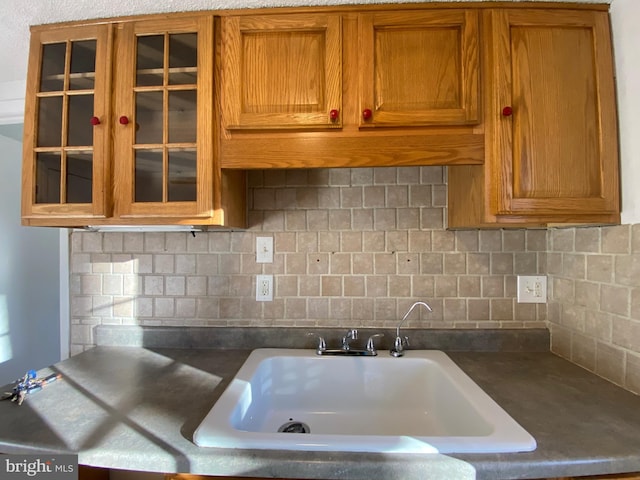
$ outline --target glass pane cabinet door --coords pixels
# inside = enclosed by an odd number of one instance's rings
[[[32,33],[32,40],[25,117],[25,142],[23,208],[25,223],[42,216],[52,219],[58,218],[60,225],[73,225],[73,217],[106,217],[107,209],[104,166],[108,164],[109,88],[108,62],[109,26],[102,25],[38,32]]]
[[[119,116],[115,134],[117,168],[123,172],[121,189],[116,195],[116,208],[119,216],[151,216],[166,217],[211,216],[213,159],[211,142],[212,138],[213,82],[212,21],[209,17],[166,22],[148,21],[124,25],[118,39],[118,51],[122,53],[121,62],[116,66],[118,77],[125,83],[117,89],[116,109]]]

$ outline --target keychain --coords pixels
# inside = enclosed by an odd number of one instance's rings
[[[16,384],[11,392],[5,392],[1,399],[2,400],[10,400],[17,403],[19,405],[21,405],[28,394],[32,394],[38,392],[46,385],[53,382],[61,377],[61,374],[52,374],[46,377],[38,379],[35,370],[29,370],[25,375],[17,380]]]

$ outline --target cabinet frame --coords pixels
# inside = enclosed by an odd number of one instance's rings
[[[34,31],[31,36],[25,104],[25,118],[23,142],[22,187],[22,219],[24,225],[39,224],[43,222],[55,222],[67,218],[81,223],[104,219],[111,215],[112,198],[110,189],[105,187],[111,182],[111,145],[110,141],[111,117],[110,93],[111,89],[111,59],[113,31],[111,25],[88,25],[71,29],[62,28]],[[38,93],[41,75],[43,47],[47,44],[60,43],[67,43],[67,50],[71,41],[96,40],[95,78],[93,87],[94,105],[93,115],[101,122],[93,127],[92,164],[92,203],[36,203],[36,153],[56,150],[58,147],[37,147],[38,115],[38,99],[50,96],[46,93]],[[63,116],[61,138],[67,138],[66,120],[68,112],[63,106]],[[83,90],[62,90],[62,96],[67,97]],[[64,141],[59,150],[67,152],[73,151],[75,147],[68,147]],[[63,165],[61,173],[62,190],[65,186]],[[69,101],[63,101],[64,106]],[[85,120],[90,123],[90,117]]]

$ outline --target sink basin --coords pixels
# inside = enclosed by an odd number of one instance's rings
[[[317,356],[313,350],[281,349],[258,349],[253,351],[194,434],[194,442],[201,447],[413,453],[490,453],[531,451],[536,448],[535,440],[456,365],[444,352],[429,350],[409,350],[402,358],[393,358],[382,352],[377,357],[337,356]]]

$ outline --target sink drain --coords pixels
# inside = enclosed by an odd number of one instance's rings
[[[287,433],[310,433],[310,428],[306,423],[298,421],[291,420],[281,426],[278,430],[278,432]]]

